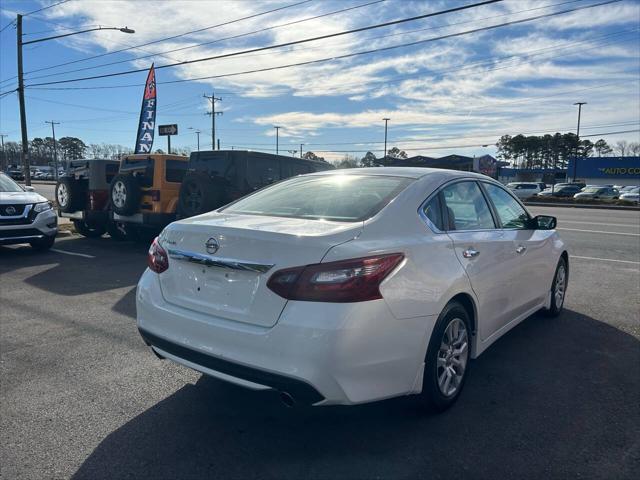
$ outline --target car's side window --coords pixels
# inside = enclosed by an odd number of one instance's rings
[[[445,211],[447,220],[445,226],[445,230],[479,230],[492,229],[496,228],[490,209],[477,183],[473,181],[458,182],[443,188],[442,193],[444,200]]]
[[[494,184],[484,183],[484,186],[488,194],[490,199],[494,205],[503,228],[510,228],[523,229],[527,227],[529,216],[522,206],[506,191],[502,188]]]
[[[436,228],[441,231],[445,230],[444,226],[443,219],[441,204],[439,195],[435,195],[431,200],[424,205],[423,209],[423,213]]]

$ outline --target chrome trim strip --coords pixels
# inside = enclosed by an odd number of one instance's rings
[[[31,210],[33,206],[33,204],[26,204],[22,214],[20,215],[8,216],[0,215],[0,219],[5,220],[13,220],[27,218],[29,213]]]
[[[272,264],[261,264],[241,261],[233,259],[214,257],[198,253],[175,249],[168,249],[169,258],[188,262],[201,264],[206,266],[224,268],[233,270],[248,271],[252,271],[258,273],[265,273],[271,269],[274,265]]]
[[[40,239],[44,237],[44,235],[30,235],[30,236],[10,237],[0,237],[0,242],[3,241],[14,240],[18,241],[36,239]]]

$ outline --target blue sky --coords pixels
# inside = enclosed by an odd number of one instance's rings
[[[212,79],[166,84],[162,82],[233,73],[313,60],[397,45],[593,4],[598,0],[508,0],[469,10],[300,45],[159,70],[157,74],[159,106],[157,124],[179,123],[180,134],[171,144],[196,149],[196,134],[189,127],[201,130],[201,149],[210,145],[210,117],[205,114],[209,107],[202,95],[213,92],[224,99],[216,105],[225,113],[216,120],[223,148],[246,148],[269,151],[275,148],[275,125],[280,125],[280,150],[311,150],[328,159],[339,159],[347,153],[362,156],[368,149],[382,156],[384,133],[383,117],[389,117],[389,145],[406,149],[410,155],[494,154],[493,145],[501,134],[539,134],[576,130],[576,101],[585,101],[581,133],[585,135],[640,129],[640,68],[639,55],[640,1],[629,0],[473,34],[303,66]],[[72,0],[24,18],[25,40],[101,25],[134,28],[133,36],[116,31],[100,31],[24,46],[26,85],[89,76],[166,64],[337,32],[468,4],[474,1],[421,1],[387,0],[315,19],[307,18],[373,2],[369,0],[327,0],[291,1],[153,0],[143,2],[120,0]],[[51,134],[45,119],[62,122],[56,129],[57,136],[76,136],[89,143],[115,143],[133,147],[146,72],[126,76],[26,88],[29,138]],[[14,89],[16,72],[15,29],[11,25],[0,34],[0,92]],[[5,140],[19,140],[18,104],[15,92],[0,99],[0,132],[9,135]],[[58,1],[0,0],[0,29],[15,19],[15,12],[29,12]],[[107,53],[226,22],[230,24],[118,53]],[[618,140],[639,141],[638,131],[602,136],[612,144]],[[233,20],[285,6],[276,12],[240,21]],[[165,148],[165,138],[156,136],[154,148]],[[73,61],[78,62],[37,72],[32,71]],[[277,27],[255,34],[243,34],[270,27]],[[237,36],[208,45],[197,44]],[[89,61],[86,57],[109,54]]]

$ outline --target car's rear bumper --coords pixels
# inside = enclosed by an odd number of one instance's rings
[[[147,270],[139,282],[137,292],[137,323],[142,335],[158,354],[204,373],[250,388],[273,388],[290,394],[296,401],[320,405],[362,403],[421,391],[422,370],[426,348],[426,332],[431,330],[435,318],[423,317],[399,320],[393,316],[384,300],[347,304],[288,301],[275,326],[268,328],[206,315],[168,303],[163,299],[157,274]]]
[[[73,212],[66,212],[58,211],[58,217],[68,218],[74,220],[82,220],[86,222],[89,222],[101,224],[106,224],[109,220],[109,211],[84,210]]]
[[[119,222],[135,224],[142,226],[147,226],[157,228],[163,228],[167,225],[176,220],[176,213],[141,213],[143,212],[130,215],[119,215],[115,213],[112,213],[112,219]]]
[[[57,216],[53,209],[38,214],[32,222],[27,224],[3,225],[0,222],[0,245],[27,243],[56,235],[57,233]]]

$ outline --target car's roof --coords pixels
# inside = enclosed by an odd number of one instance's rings
[[[375,175],[398,176],[416,179],[427,176],[439,176],[447,178],[462,178],[471,177],[489,179],[490,177],[472,172],[434,168],[409,167],[372,167],[368,168],[358,168],[330,170],[312,173],[308,175]]]

